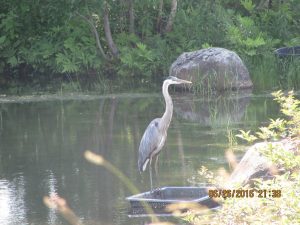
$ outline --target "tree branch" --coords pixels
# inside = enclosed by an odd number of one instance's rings
[[[134,22],[135,19],[134,14],[134,0],[128,0],[129,6],[129,32],[133,34],[135,33]]]
[[[104,12],[103,17],[104,29],[106,38],[108,45],[109,48],[113,56],[117,58],[119,54],[119,52],[113,40],[110,27],[108,11],[108,6],[106,0],[104,3]]]
[[[159,5],[158,11],[158,15],[156,24],[156,28],[157,32],[161,33],[159,32],[161,32],[161,23],[163,12],[163,7],[164,1],[162,0],[160,0]]]
[[[100,42],[100,40],[99,35],[95,26],[94,23],[84,16],[77,12],[75,13],[79,16],[89,24],[95,37],[97,46],[100,52],[104,59],[105,58],[107,60],[109,59],[105,53]]]

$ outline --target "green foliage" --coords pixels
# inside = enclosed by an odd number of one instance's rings
[[[259,5],[255,5],[252,0],[241,0],[241,4],[248,13],[243,13],[242,9],[233,19],[234,24],[230,24],[227,28],[227,38],[230,44],[239,52],[244,55],[252,56],[260,54],[265,54],[266,52],[270,52],[277,46],[286,42],[288,45],[295,44],[298,36],[296,30],[299,25],[299,21],[295,15],[296,9],[299,9],[299,4],[296,4],[295,1],[286,1],[281,3],[277,2],[273,2],[271,7],[266,7]]]
[[[183,52],[197,50],[204,44],[207,43],[212,46],[224,46],[224,38],[226,30],[226,25],[231,23],[231,12],[226,11],[220,4],[215,3],[212,1],[196,1],[198,2],[190,1],[183,1],[178,3],[180,6],[177,13],[176,22],[173,32],[169,33],[167,37],[170,43],[175,51],[176,56]]]
[[[239,134],[235,136],[245,140],[250,143],[251,143],[256,140],[257,140],[257,136],[256,138],[255,136],[250,134],[251,131],[248,131],[246,132],[242,130],[240,130],[240,134]]]
[[[228,198],[224,203],[221,210],[214,214],[197,217],[199,222],[193,224],[205,224],[206,220],[210,224],[298,224],[300,220],[300,210],[299,206],[300,202],[299,193],[300,187],[299,178],[299,173],[295,173],[292,175],[287,174],[285,175],[276,177],[275,179],[268,181],[257,180],[255,187],[258,190],[266,190],[267,192],[266,197],[260,198],[256,197],[250,198]],[[269,197],[269,190],[272,194],[277,192],[279,197]],[[243,190],[248,189],[249,191],[249,187],[244,187]]]
[[[122,63],[122,65],[119,69],[118,73],[121,75],[125,76],[129,74],[135,75],[139,75],[144,78],[146,77],[150,77],[153,71],[151,70],[153,67],[154,61],[156,60],[156,56],[153,51],[149,50],[146,45],[140,42],[138,42],[134,48],[123,47],[121,50],[121,54],[120,59]]]
[[[242,198],[228,198],[223,201],[222,208],[215,212],[202,212],[194,215],[192,210],[187,217],[182,217],[186,220],[195,225],[200,224],[298,224],[300,219],[299,213],[300,213],[299,203],[300,205],[299,190],[300,185],[299,180],[299,173],[293,173],[292,175],[286,174],[282,176],[279,176],[272,180],[267,181],[257,180],[254,189],[262,191],[266,190],[266,197],[258,198],[256,190],[254,197]],[[245,186],[242,190],[250,191],[255,190]],[[269,190],[271,194],[277,194],[277,197],[269,197]]]
[[[255,18],[261,30],[265,31],[265,32],[275,39],[279,39],[283,43],[294,38],[298,37],[296,30],[299,30],[299,19],[297,19],[296,10],[300,9],[298,1],[285,1],[281,3],[277,2],[274,2],[273,8],[266,10],[261,10],[259,14]]]
[[[261,139],[265,141],[269,141],[280,140],[284,138],[298,139],[300,135],[300,101],[297,99],[295,99],[293,91],[290,91],[286,96],[282,91],[278,91],[273,93],[275,100],[279,103],[281,111],[286,118],[287,119],[282,119],[278,118],[275,120],[271,119],[270,124],[266,127],[260,127],[258,132],[256,132],[256,136],[254,135],[250,135],[250,131],[246,132],[241,130],[241,134],[235,136],[251,142]],[[286,169],[291,170],[296,168],[300,168],[300,156],[291,151],[283,149],[281,145],[271,143],[269,143],[267,148],[262,149],[261,152],[274,162],[276,164]]]
[[[300,101],[295,99],[293,91],[290,91],[286,97],[281,90],[273,93],[274,98],[280,105],[281,111],[288,119],[282,119],[278,118],[275,120],[271,119],[270,124],[266,127],[260,127],[258,132],[255,132],[257,136],[253,135],[250,135],[250,131],[245,132],[245,131],[240,130],[240,134],[236,135],[238,137],[252,143],[255,140],[261,139],[265,141],[272,140],[278,140],[284,138],[288,136],[293,137],[298,137],[300,134],[300,107],[299,109]]]
[[[209,45],[211,44],[206,43],[202,44],[201,48],[202,47],[203,48],[209,48],[213,46]]]
[[[289,47],[298,46],[300,45],[300,37],[294,37],[296,38],[292,38],[292,39],[285,42],[285,45]]]
[[[71,27],[73,35],[64,40],[63,45],[63,49],[58,52],[55,56],[56,63],[58,68],[59,72],[66,73],[64,72],[72,73],[79,72],[83,70],[87,71],[90,69],[99,69],[101,65],[101,61],[98,56],[95,47],[95,41],[90,35],[86,35],[82,32],[83,30],[74,25]]]
[[[300,156],[298,155],[295,156],[295,153],[291,151],[287,150],[286,150],[280,146],[270,143],[267,148],[262,149],[262,153],[267,157],[273,162],[280,167],[285,169],[286,170],[290,170],[299,169],[300,167]]]
[[[270,51],[272,46],[273,46],[279,42],[278,40],[273,40],[268,37],[266,33],[261,31],[255,24],[254,20],[249,17],[245,17],[238,15],[236,18],[235,25],[229,25],[228,28],[227,37],[230,43],[236,48],[238,52],[245,55],[252,56],[264,53],[262,52]]]
[[[244,61],[251,75],[251,79],[254,85],[254,89],[259,91],[260,90],[267,90],[282,89],[291,88],[294,86],[286,86],[287,82],[282,77],[286,75],[286,72],[282,72],[280,68],[281,68],[280,62],[273,52],[263,54],[244,58]],[[289,71],[289,69],[286,70]]]
[[[9,66],[14,67],[20,63],[19,59],[17,57],[17,50],[21,43],[19,39],[19,37],[18,30],[21,25],[17,20],[18,17],[14,10],[12,10],[6,14],[0,14],[0,29],[1,33],[0,42],[0,51],[1,51],[0,55],[1,61],[6,62]],[[0,64],[0,69],[3,69],[5,64]]]
[[[90,0],[86,1],[62,1],[54,0],[41,5],[31,1],[20,1],[13,0],[2,2],[0,14],[0,80],[14,78],[14,79],[45,76],[51,78],[55,74],[64,74],[81,75],[100,74],[101,78],[112,77],[143,79],[151,79],[167,75],[170,64],[183,52],[191,51],[213,46],[225,47],[237,52],[256,66],[252,59],[257,55],[273,54],[274,48],[285,45],[290,46],[299,45],[300,5],[295,0],[281,1],[272,1],[272,5],[266,6],[259,1],[249,0],[235,1],[231,0],[221,1],[178,1],[178,5],[174,24],[171,32],[163,33],[169,16],[171,1],[165,1],[160,15],[159,12],[159,0],[134,1],[134,34],[129,31],[129,5],[127,1],[114,1],[108,0],[109,19],[112,36],[120,53],[117,59],[112,60],[103,25],[103,1]],[[108,59],[99,54],[94,35],[89,24],[83,19],[79,17],[78,13],[85,16],[95,27],[99,36],[99,41]],[[298,79],[298,67],[295,66],[286,71],[288,84],[295,85],[293,81]],[[258,77],[265,77],[269,80],[268,74]],[[261,85],[261,80],[257,80],[257,85]],[[270,60],[270,64],[276,62]],[[279,81],[273,81],[274,85]],[[116,76],[107,76],[112,74]]]
[[[290,91],[286,97],[281,90],[273,93],[275,100],[279,103],[281,108],[281,112],[289,119],[285,122],[287,126],[286,126],[285,130],[284,128],[279,129],[279,132],[285,132],[289,134],[290,136],[294,137],[298,137],[300,134],[300,101],[297,99],[295,99],[293,91]]]
[[[252,1],[253,0],[241,0],[241,3],[244,8],[249,12],[252,13],[250,12],[254,12],[253,11],[255,7],[255,6]]]

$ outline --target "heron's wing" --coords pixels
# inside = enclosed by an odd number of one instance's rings
[[[150,123],[145,131],[140,143],[139,149],[139,153],[138,164],[139,171],[144,171],[146,168],[146,164],[144,167],[144,164],[148,163],[148,161],[152,152],[156,150],[159,146],[160,143],[163,138],[163,134],[159,131],[158,127],[160,119],[161,118],[156,118]]]

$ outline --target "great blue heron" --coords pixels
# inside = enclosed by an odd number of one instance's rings
[[[163,95],[165,99],[166,107],[165,111],[162,117],[152,120],[146,129],[141,140],[139,148],[138,167],[140,172],[145,171],[148,163],[150,166],[149,170],[150,176],[151,188],[152,190],[152,169],[151,165],[153,157],[156,157],[156,163],[157,161],[157,157],[161,150],[164,145],[167,135],[167,131],[172,118],[173,110],[173,103],[168,91],[169,85],[174,84],[185,84],[183,83],[189,84],[193,82],[184,80],[171,76],[170,76],[163,82],[162,91]]]

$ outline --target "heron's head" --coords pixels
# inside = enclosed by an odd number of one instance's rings
[[[190,84],[193,82],[185,80],[181,79],[178,78],[173,76],[169,76],[165,81],[168,81],[169,84]]]

